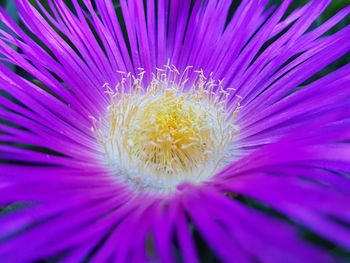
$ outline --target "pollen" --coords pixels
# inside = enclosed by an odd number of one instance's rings
[[[210,118],[208,110],[201,108],[197,101],[192,98],[188,98],[183,95],[176,94],[176,91],[168,90],[158,98],[146,105],[142,111],[138,112],[133,120],[129,134],[129,151],[130,155],[136,157],[146,168],[158,175],[166,174],[168,176],[179,173],[183,173],[188,174],[199,166],[208,161],[210,155],[214,150],[215,145],[214,138],[215,130],[210,123]]]
[[[168,192],[174,190],[178,184],[185,181],[200,182],[215,174],[223,165],[229,157],[230,149],[238,129],[234,124],[234,117],[239,109],[239,101],[228,106],[228,101],[232,98],[230,92],[223,89],[220,82],[215,82],[211,77],[208,81],[202,71],[196,71],[196,78],[190,81],[188,75],[189,67],[181,75],[175,67],[166,66],[163,70],[159,68],[147,85],[143,79],[145,71],[141,71],[137,77],[124,73],[121,81],[113,90],[107,83],[105,86],[106,92],[109,96],[110,102],[106,112],[107,118],[101,118],[99,125],[95,119],[93,129],[102,146],[111,168],[117,176],[131,184],[138,189],[149,189]]]

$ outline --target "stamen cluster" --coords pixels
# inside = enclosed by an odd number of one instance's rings
[[[144,85],[144,71],[140,72],[137,77],[125,73],[121,82],[113,89],[108,85],[104,85],[110,97],[110,105],[107,109],[107,118],[106,125],[107,129],[103,129],[103,120],[98,128],[95,121],[94,128],[110,162],[117,173],[138,187],[170,191],[179,183],[186,180],[198,182],[213,175],[222,165],[228,157],[229,149],[237,129],[233,124],[235,114],[239,107],[239,103],[232,107],[227,107],[227,101],[231,99],[229,91],[223,89],[220,82],[216,83],[211,77],[208,81],[201,70],[196,72],[196,79],[191,81],[188,77],[189,67],[181,75],[175,67],[166,66],[163,70],[159,68],[148,85]]]

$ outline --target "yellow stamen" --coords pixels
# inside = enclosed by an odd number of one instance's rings
[[[229,90],[222,89],[221,82],[215,83],[213,79],[206,80],[203,73],[199,70],[197,80],[189,87],[187,83],[188,67],[181,76],[176,68],[167,66],[163,69],[158,69],[148,87],[143,87],[143,80],[144,72],[142,71],[137,78],[128,74],[113,90],[106,84],[107,91],[110,97],[110,105],[107,109],[107,130],[102,129],[103,123],[98,128],[95,121],[95,131],[108,156],[112,159],[120,173],[132,180],[142,181],[144,187],[171,188],[176,184],[185,180],[197,181],[214,174],[226,158],[232,141],[237,130],[233,124],[235,114],[238,108],[231,109],[227,105],[227,101],[230,97]]]

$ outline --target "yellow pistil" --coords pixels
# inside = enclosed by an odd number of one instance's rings
[[[142,187],[171,190],[177,183],[187,180],[198,182],[214,174],[223,164],[229,152],[232,141],[237,129],[233,123],[233,119],[239,106],[239,102],[228,107],[227,102],[230,97],[230,93],[222,88],[220,83],[215,83],[212,79],[206,80],[202,72],[197,72],[198,78],[189,87],[187,76],[189,68],[181,76],[176,68],[167,66],[163,70],[159,69],[148,86],[143,86],[143,71],[137,78],[126,75],[113,91],[107,84],[107,92],[110,96],[110,105],[107,110],[107,122],[102,120],[99,127],[95,122],[94,129],[110,160],[116,168],[118,173]]]

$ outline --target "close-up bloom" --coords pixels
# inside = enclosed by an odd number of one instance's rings
[[[338,26],[349,16],[350,6],[345,6],[320,23],[319,18],[331,4],[331,0],[314,0],[295,7],[293,0],[285,0],[273,5],[267,0],[96,0],[44,1],[15,0],[20,21],[16,21],[2,8],[0,13],[0,262],[292,262],[342,262],[350,250],[350,65],[344,57],[350,52],[350,25]],[[323,71],[336,63],[332,70]]]

